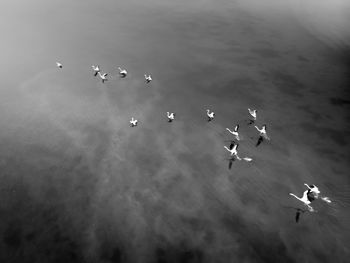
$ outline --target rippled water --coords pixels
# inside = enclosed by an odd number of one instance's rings
[[[349,161],[349,57],[348,4],[344,1],[265,1],[208,1],[106,1],[5,1],[0,12],[0,24],[3,34],[1,45],[0,147],[0,262],[345,262],[348,256],[350,187],[348,175]],[[315,201],[316,213],[303,213],[298,224],[294,222],[295,208],[304,208],[287,193],[303,194],[304,183],[315,184],[333,201],[330,205]],[[231,137],[224,129],[238,123],[243,139],[239,147],[239,154],[254,158],[252,163],[237,162],[228,170],[227,153],[223,147]],[[258,126],[266,123],[271,141],[255,148],[257,134],[254,128],[246,125],[248,107],[258,109]],[[105,85],[92,76],[91,64],[99,64],[111,78]],[[123,80],[117,76],[117,66],[126,67],[130,75]],[[216,112],[215,120],[209,124],[204,113],[208,108]],[[171,124],[167,122],[165,111],[175,111],[177,119]],[[131,115],[139,119],[139,126],[132,129],[128,126]],[[143,73],[151,73],[154,80],[148,85],[144,84]],[[55,60],[63,63],[63,70],[55,68]]]

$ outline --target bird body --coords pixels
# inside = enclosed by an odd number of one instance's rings
[[[231,134],[235,136],[236,140],[240,140],[239,133],[238,134],[239,125],[236,125],[233,131],[232,131],[228,128],[226,128],[227,131],[231,133]]]
[[[250,108],[248,108],[249,113],[253,118],[255,121],[257,117],[257,110],[253,109],[255,110],[251,110]]]
[[[169,122],[172,122],[175,118],[175,113],[173,113],[167,112],[167,117]]]
[[[63,66],[60,62],[56,62],[56,64],[58,68],[62,68]]]
[[[232,158],[231,162],[234,160],[239,160],[239,161],[243,160],[247,162],[250,162],[254,159],[247,157],[242,158],[238,156],[238,151],[237,153],[238,145],[239,144],[235,144],[233,141],[230,145],[230,147],[224,146],[225,149],[230,152],[230,154],[233,159]]]
[[[134,117],[132,117],[130,121],[131,127],[137,126],[138,120],[134,119]]]
[[[119,75],[123,78],[127,76],[127,71],[126,70],[121,68],[122,67],[118,67],[119,71]]]
[[[208,121],[210,121],[214,119],[215,113],[214,112],[210,112],[210,111],[211,110],[207,109],[207,113]]]
[[[152,80],[152,79],[151,75],[147,75],[145,74],[144,76],[147,83],[151,82]]]
[[[238,146],[238,144],[231,144],[229,149],[227,146],[224,146],[225,149],[230,152],[230,155],[233,156],[233,155],[239,158],[236,159],[240,159],[238,156],[237,150]]]
[[[107,77],[108,74],[107,73],[101,74],[101,72],[98,72],[99,77],[101,78],[102,82],[103,83],[108,80]]]
[[[261,129],[259,129],[256,125],[255,127],[258,131],[260,134],[260,135],[256,144],[256,146],[259,146],[261,142],[265,139],[268,140],[269,140],[271,139],[267,136],[266,131],[266,125],[263,125]]]
[[[304,190],[303,196],[300,198],[295,195],[292,193],[289,194],[292,196],[293,196],[305,204],[308,208],[310,212],[313,212],[314,210],[310,205],[314,200],[319,198],[320,196],[320,192],[317,186],[313,185],[309,185],[305,183],[303,184],[309,189],[305,191]],[[327,197],[321,197],[321,201],[322,200],[328,203],[331,203],[331,200]]]
[[[92,68],[94,72],[94,76],[98,76],[96,75],[100,72],[100,68],[97,64],[97,66],[92,65]]]
[[[261,135],[266,134],[266,125],[263,125],[261,129],[260,129],[256,126],[254,126],[259,132]]]

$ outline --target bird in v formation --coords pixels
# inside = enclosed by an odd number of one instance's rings
[[[331,203],[331,200],[327,197],[320,197],[320,192],[318,188],[314,185],[310,185],[304,184],[308,189],[304,191],[302,197],[299,197],[292,193],[289,194],[294,197],[303,203],[311,213],[315,211],[310,204],[316,199],[320,198],[327,203]],[[229,147],[225,146],[223,147],[230,153],[229,164],[229,169],[233,168],[232,167],[232,163],[236,160],[244,160],[248,162],[252,161],[252,158],[246,157],[243,158],[239,157],[237,149],[239,145],[233,141],[232,141]],[[266,124],[264,124],[260,130],[257,126],[254,126],[259,133],[259,137],[256,146],[258,146],[265,140],[271,140],[267,135],[266,128]],[[100,65],[91,65],[95,76],[99,76],[104,84],[107,79],[108,73],[101,73]],[[248,108],[248,111],[251,117],[247,125],[255,124],[257,117],[257,110]],[[240,139],[239,132],[238,134],[239,125],[236,125],[233,131],[228,128],[225,129],[233,135],[238,142]],[[208,109],[206,110],[208,121],[209,122],[213,120],[215,116],[214,112]],[[297,208],[295,219],[298,223],[301,213],[307,211],[302,209]],[[118,67],[120,77],[125,78],[128,74],[126,70]],[[172,122],[175,118],[175,113],[167,112],[167,117],[169,122]],[[138,120],[132,117],[130,121],[131,128],[137,126]],[[148,83],[152,81],[151,75],[144,74],[145,81]],[[61,69],[63,68],[62,63],[56,61],[56,66]]]

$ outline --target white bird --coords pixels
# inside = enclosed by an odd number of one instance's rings
[[[214,112],[210,112],[210,111],[211,110],[207,109],[208,122],[214,119],[215,113]]]
[[[134,117],[132,117],[130,121],[131,127],[137,126],[138,120],[134,119]]]
[[[251,121],[247,124],[252,124],[256,121],[257,115],[257,110],[251,110],[249,107],[248,109],[249,113],[252,117],[253,118],[249,120]]]
[[[98,72],[99,77],[101,78],[102,82],[103,83],[108,80],[107,77],[108,74],[107,73],[101,74],[101,72]]]
[[[97,66],[92,65],[92,68],[94,72],[94,76],[98,76],[96,75],[100,72],[100,68],[98,64]]]
[[[247,157],[242,158],[238,156],[238,151],[237,153],[238,146],[239,145],[234,143],[234,142],[232,142],[229,147],[229,148],[226,146],[224,146],[225,149],[230,152],[230,155],[234,158],[230,160],[232,161],[234,159],[240,160],[238,161],[244,160],[248,162],[250,162],[254,159]]]
[[[257,129],[260,134],[259,138],[256,145],[257,147],[264,139],[269,140],[271,139],[267,136],[266,129],[266,125],[264,124],[260,130],[257,126],[253,126]]]
[[[235,136],[236,140],[240,140],[239,133],[238,134],[239,125],[236,125],[233,131],[232,131],[228,128],[226,128],[226,130]]]
[[[303,196],[301,198],[292,193],[289,193],[289,194],[297,199],[302,202],[307,206],[310,212],[313,212],[314,210],[310,205],[312,201],[313,201],[318,198],[318,196],[320,193],[319,189],[314,185],[310,185],[310,186],[305,183],[303,184],[309,189],[303,192]]]
[[[144,76],[147,83],[151,82],[152,80],[152,79],[151,75],[147,75],[145,74]]]
[[[58,68],[62,68],[63,66],[60,62],[56,62],[56,64]]]
[[[120,77],[125,78],[127,75],[127,71],[126,70],[119,67],[118,66],[119,72]]]
[[[168,122],[172,122],[175,118],[175,113],[171,113],[167,112],[167,114]]]
[[[230,147],[229,148],[226,146],[223,147],[228,151],[229,151],[231,156],[235,156],[238,160],[242,159],[238,156],[237,150],[238,146],[238,144],[231,143]]]

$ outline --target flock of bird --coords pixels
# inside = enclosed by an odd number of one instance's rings
[[[331,200],[327,197],[322,197],[319,190],[317,186],[313,185],[309,185],[305,183],[304,185],[308,188],[303,193],[302,197],[299,197],[292,193],[288,193],[292,196],[303,203],[306,206],[307,210],[295,208],[297,210],[295,218],[296,222],[299,222],[300,214],[307,211],[311,212],[315,212],[314,208],[310,204],[315,200],[320,198],[322,200],[328,203],[331,203]],[[229,169],[233,168],[232,167],[232,163],[236,160],[243,160],[250,163],[253,159],[249,157],[245,157],[241,158],[238,154],[238,143],[241,139],[238,131],[239,129],[239,123],[234,127],[233,131],[228,128],[225,129],[234,136],[234,140],[231,140],[229,147],[225,146],[223,147],[230,153],[229,164]],[[271,139],[267,136],[266,125],[265,123],[260,130],[257,126],[254,126],[259,133],[259,136],[255,146],[259,146],[264,140],[269,140]],[[101,73],[100,65],[92,65],[93,72],[95,77],[98,75],[102,82],[108,81],[108,73]],[[248,123],[248,125],[254,124],[257,119],[257,110],[248,108],[248,112],[250,116]],[[206,112],[208,122],[214,120],[215,114],[214,112],[207,109]],[[127,70],[120,67],[118,67],[120,77],[125,78],[128,74]],[[168,122],[174,122],[176,114],[172,112],[167,112]],[[134,127],[138,125],[138,120],[132,117],[130,121],[130,126]],[[144,76],[146,83],[150,83],[152,79],[151,75],[144,74]],[[57,67],[61,69],[63,66],[60,62],[56,62]]]

